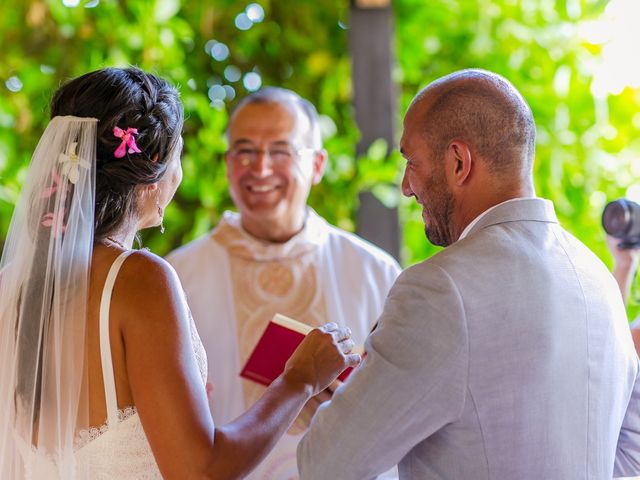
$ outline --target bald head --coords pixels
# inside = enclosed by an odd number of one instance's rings
[[[453,140],[460,140],[470,145],[486,163],[493,174],[516,174],[521,178],[530,177],[535,153],[535,125],[531,111],[527,103],[511,83],[499,75],[483,70],[470,69],[456,72],[436,80],[420,92],[412,102],[410,109],[415,111],[414,121],[422,123],[422,130],[426,139],[437,156],[441,155]]]

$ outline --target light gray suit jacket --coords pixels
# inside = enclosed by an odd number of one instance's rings
[[[640,474],[640,387],[638,364],[618,287],[605,266],[589,249],[559,226],[551,203],[541,199],[523,199],[496,207],[478,221],[467,236],[426,261],[404,271],[389,294],[377,330],[368,338],[366,361],[319,411],[297,451],[301,479],[334,480],[369,479],[399,462],[401,479],[494,480],[518,479],[547,480],[610,479]]]

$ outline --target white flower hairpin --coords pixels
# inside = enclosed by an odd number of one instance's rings
[[[67,152],[59,154],[59,163],[63,163],[61,173],[64,177],[66,175],[71,183],[75,185],[79,178],[79,173],[80,167],[87,169],[91,165],[87,161],[79,157],[76,151],[77,147],[77,142],[71,143]]]

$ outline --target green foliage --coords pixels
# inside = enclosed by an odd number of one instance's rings
[[[358,191],[369,187],[386,204],[400,204],[404,235],[403,252],[405,265],[421,260],[436,250],[425,241],[419,209],[412,200],[402,200],[398,189],[388,187],[401,181],[403,162],[397,153],[384,160],[384,144],[374,143],[363,158],[353,158],[358,135],[351,106],[352,91],[347,38],[349,3],[343,0],[262,1],[264,20],[243,31],[234,26],[235,17],[248,5],[230,0],[195,1],[169,0],[82,0],[77,7],[65,7],[61,0],[21,0],[4,9],[0,21],[0,90],[0,240],[4,237],[30,154],[47,122],[48,100],[58,85],[66,79],[103,66],[135,64],[169,79],[180,87],[188,119],[185,129],[184,181],[166,216],[167,233],[145,232],[144,242],[160,255],[210,229],[230,203],[222,154],[226,148],[223,134],[230,108],[247,92],[240,79],[225,79],[225,68],[235,66],[241,74],[258,72],[264,85],[278,85],[294,89],[314,103],[323,117],[329,161],[324,181],[313,190],[310,203],[322,215],[342,227],[353,231]],[[535,179],[538,195],[554,200],[561,222],[605,260],[609,261],[599,221],[605,201],[622,196],[640,171],[638,159],[639,92],[629,89],[618,95],[594,101],[590,88],[593,80],[589,68],[600,50],[581,41],[576,32],[581,21],[601,15],[605,0],[494,0],[488,3],[469,0],[395,0],[394,4],[397,64],[393,73],[401,88],[401,112],[420,88],[442,75],[467,67],[479,67],[502,73],[518,87],[532,107],[539,131]],[[207,91],[216,83],[232,86],[236,96],[232,101],[211,101]],[[229,56],[219,61],[211,57],[212,40],[226,44]],[[15,85],[17,79],[22,88],[11,91],[4,85]]]

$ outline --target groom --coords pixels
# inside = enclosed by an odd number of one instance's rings
[[[600,479],[640,474],[640,395],[639,368],[617,285],[601,261],[559,225],[551,202],[535,197],[532,178],[536,129],[530,109],[520,94],[506,79],[486,71],[465,70],[430,83],[413,101],[405,117],[401,151],[406,160],[402,191],[421,205],[426,235],[431,242],[448,248],[401,274],[390,293],[375,332],[367,339],[367,358],[328,404],[321,406],[297,451],[301,479],[368,479],[399,462],[400,479],[517,479],[521,480]]]

